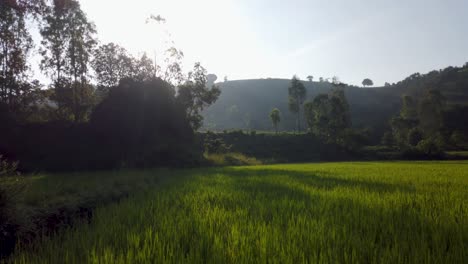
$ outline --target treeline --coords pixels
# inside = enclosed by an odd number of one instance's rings
[[[382,144],[384,145],[397,147],[401,151],[410,153],[418,151],[429,155],[439,155],[446,150],[463,150],[468,147],[468,125],[465,121],[468,113],[468,106],[460,105],[448,105],[446,99],[439,90],[429,89],[423,97],[417,98],[408,95],[402,96],[402,105],[400,113],[390,120],[390,130],[385,133],[382,139]]]
[[[316,139],[320,140],[325,144],[341,147],[343,150],[352,151],[356,151],[361,147],[369,143],[365,131],[353,128],[351,118],[350,106],[345,95],[346,84],[340,82],[338,78],[334,77],[331,82],[333,89],[328,93],[321,93],[317,95],[311,100],[306,100],[307,96],[307,91],[303,83],[297,76],[293,76],[288,89],[288,106],[289,110],[295,117],[296,127],[295,132],[302,133],[306,132],[313,135]],[[281,111],[274,107],[270,114],[270,118],[277,134],[278,132],[277,126],[281,121]]]
[[[196,149],[194,133],[202,124],[201,111],[219,98],[220,90],[209,82],[207,72],[198,62],[187,75],[182,68],[183,52],[171,46],[165,53],[165,66],[158,65],[145,54],[137,58],[115,43],[100,44],[94,24],[89,20],[76,0],[13,0],[0,2],[0,145],[0,152],[3,156],[2,160],[19,161],[19,168],[26,171],[55,170],[109,169],[127,167],[180,166],[200,161],[203,150]],[[31,76],[31,52],[38,50],[41,57],[40,69],[49,78],[50,84],[42,84]],[[33,29],[30,25],[37,25],[41,38],[39,43],[35,43],[30,33]],[[148,19],[158,24],[166,21],[159,16],[152,16]]]
[[[440,89],[432,89],[427,86],[423,93],[415,97],[408,95],[402,96],[401,110],[397,115],[388,120],[387,131],[382,135],[380,144],[392,148],[401,153],[403,157],[442,157],[445,150],[465,150],[468,146],[468,125],[464,121],[468,112],[468,106],[463,104],[449,103]],[[291,81],[288,90],[289,111],[295,116],[297,132],[305,131],[327,143],[336,145],[348,150],[357,151],[362,148],[373,143],[370,128],[358,129],[352,126],[350,106],[344,92],[348,86],[334,77],[331,82],[334,88],[328,93],[320,93],[311,100],[306,100],[307,94],[304,84],[295,75]],[[278,133],[278,125],[281,121],[281,111],[274,107],[269,116],[276,133]],[[424,78],[420,75],[413,75],[410,79]],[[467,71],[466,65],[460,72]],[[301,123],[305,123],[304,130]]]

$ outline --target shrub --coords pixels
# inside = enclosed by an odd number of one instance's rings
[[[231,148],[231,146],[226,144],[223,139],[215,134],[215,133],[208,131],[206,134],[204,142],[204,148],[206,153],[213,154],[220,154],[229,152]]]
[[[0,255],[0,259],[5,256],[13,250],[16,244],[16,239],[17,235],[20,225],[20,218],[16,209],[17,208],[15,198],[23,191],[25,186],[23,181],[21,179],[14,177],[7,178],[3,178],[0,187]]]
[[[429,139],[425,139],[420,141],[416,147],[416,149],[425,155],[430,156],[439,156],[444,153],[442,147],[438,141],[432,138]]]
[[[263,163],[262,162],[253,157],[249,157],[243,154],[239,153],[235,153],[213,154],[205,153],[205,157],[210,164],[216,166],[235,166],[256,165],[260,165]]]

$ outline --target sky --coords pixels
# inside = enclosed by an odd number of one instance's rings
[[[449,66],[461,66],[468,61],[468,0],[462,0],[316,0],[159,0],[80,0],[82,8],[96,25],[101,43],[115,42],[136,55],[146,52],[157,60],[163,57],[163,51],[170,41],[185,54],[184,69],[188,71],[193,63],[199,61],[209,72],[217,75],[220,81],[225,75],[229,80],[261,78],[290,78],[295,74],[304,79],[309,75],[327,78],[338,76],[341,81],[359,86],[364,78],[371,78],[377,86],[399,81],[416,72],[424,73]],[[166,19],[165,25],[144,22],[151,14],[160,15]]]

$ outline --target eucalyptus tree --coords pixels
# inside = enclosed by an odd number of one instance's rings
[[[0,1],[0,103],[6,104],[11,111],[18,111],[29,103],[26,99],[37,85],[33,83],[29,82],[30,76],[30,67],[28,63],[28,58],[34,46],[33,40],[26,24],[31,19],[36,18],[40,13],[44,3],[40,0],[15,0],[3,1]]]
[[[289,109],[292,113],[296,115],[297,132],[301,130],[301,109],[304,103],[306,96],[307,91],[306,90],[304,85],[300,79],[295,75],[294,75],[288,88],[289,102]]]
[[[41,54],[43,58],[41,62],[41,68],[46,74],[52,78],[53,86],[55,90],[55,99],[58,104],[61,117],[78,121],[86,120],[86,116],[92,105],[90,86],[89,81],[90,65],[93,51],[97,43],[96,38],[96,30],[94,24],[89,21],[85,13],[81,10],[79,2],[74,0],[54,0],[44,13],[42,26],[40,32],[42,36],[42,43]]]

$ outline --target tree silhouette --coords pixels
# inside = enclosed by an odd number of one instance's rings
[[[92,62],[92,66],[96,74],[96,79],[99,86],[107,88],[117,86],[120,80],[124,78],[132,77],[135,70],[135,59],[128,54],[127,50],[122,47],[113,43],[108,43],[97,48],[94,52],[94,58]]]
[[[300,79],[295,75],[294,75],[291,81],[290,85],[288,89],[289,99],[289,110],[296,115],[297,131],[299,132],[301,129],[301,108],[304,102],[306,96],[306,92],[307,92],[304,85]]]
[[[312,75],[308,75],[310,76],[307,76],[307,78],[309,81],[310,82],[314,81],[313,80],[313,76]]]
[[[185,109],[188,119],[194,130],[198,130],[202,125],[203,117],[201,114],[204,108],[214,103],[218,98],[221,92],[217,86],[213,85],[209,88],[206,68],[202,67],[200,63],[196,63],[192,72],[189,73],[188,80],[183,84],[178,87],[178,91],[177,100]]]
[[[94,24],[88,21],[85,13],[81,10],[79,2],[72,0],[67,1],[54,1],[53,6],[49,7],[45,13],[43,26],[41,29],[41,34],[43,38],[42,45],[41,54],[43,58],[41,62],[41,69],[50,75],[55,76],[54,85],[58,95],[68,94],[68,92],[58,91],[62,89],[67,89],[71,90],[71,98],[67,98],[60,96],[55,97],[62,112],[67,112],[72,120],[76,122],[86,120],[83,112],[84,92],[87,88],[89,83],[89,65],[91,61],[92,52],[97,42],[95,38],[96,31]]]
[[[272,122],[272,123],[275,128],[276,133],[278,133],[278,123],[279,123],[281,118],[280,117],[280,113],[279,109],[275,108],[271,111],[270,116],[270,118]]]
[[[367,78],[363,80],[362,84],[364,87],[369,86],[373,86],[374,84],[372,80],[368,78]]]

